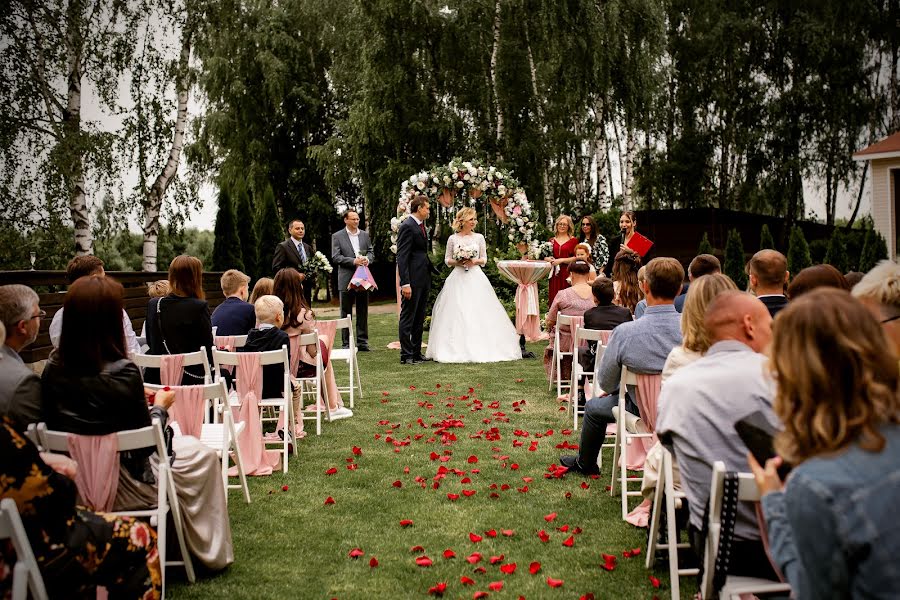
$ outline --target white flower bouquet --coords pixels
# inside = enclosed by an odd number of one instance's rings
[[[325,255],[321,251],[316,251],[306,262],[301,265],[301,272],[305,274],[307,278],[314,278],[320,273],[325,273],[329,274],[333,272],[333,267]]]
[[[530,252],[533,259],[540,260],[553,257],[553,249],[552,242],[546,241],[544,242],[534,242],[531,247]]]
[[[479,253],[479,250],[477,246],[460,245],[455,247],[452,256],[455,261],[462,262],[468,260],[472,260],[478,257]],[[465,270],[468,271],[470,267],[464,266]]]

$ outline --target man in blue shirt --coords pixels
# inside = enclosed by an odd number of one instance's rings
[[[623,364],[631,371],[639,373],[661,373],[670,350],[681,344],[680,315],[673,306],[673,301],[680,291],[684,275],[683,267],[675,258],[662,257],[651,260],[646,266],[647,294],[647,308],[641,319],[619,325],[614,329],[603,357],[595,373],[595,379],[603,390],[610,392],[586,402],[579,456],[561,456],[560,463],[571,471],[582,473],[587,475],[599,473],[597,459],[606,435],[607,424],[613,423],[612,408],[618,405],[618,388]],[[626,410],[638,415],[638,409],[629,398]]]

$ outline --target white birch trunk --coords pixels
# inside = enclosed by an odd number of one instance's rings
[[[596,194],[600,208],[605,208],[608,201],[609,188],[608,165],[608,145],[606,135],[602,100],[597,99],[594,104],[595,131],[594,131],[592,152],[596,165],[596,175],[597,189]]]
[[[635,130],[629,127],[626,132],[625,176],[623,182],[623,198],[625,210],[634,210],[633,193],[633,170],[637,143]]]
[[[67,7],[67,101],[63,119],[63,126],[68,164],[69,194],[70,213],[73,222],[75,249],[76,255],[93,254],[93,242],[90,227],[90,217],[87,205],[86,189],[81,145],[78,140],[81,133],[81,88],[83,43],[80,26],[82,15],[82,6],[80,0],[71,0]]]
[[[499,101],[496,71],[497,60],[499,48],[501,28],[501,0],[495,0],[495,14],[493,26],[493,45],[490,64],[491,81],[492,85],[494,105],[497,126],[496,133],[496,138],[498,143],[502,137],[504,124],[503,117]]]
[[[156,272],[159,228],[159,219],[166,190],[176,173],[183,147],[186,126],[189,91],[189,77],[188,70],[191,47],[191,32],[189,28],[182,31],[182,42],[179,60],[177,82],[177,113],[173,140],[166,164],[147,192],[144,200],[143,253],[142,270],[146,272]]]

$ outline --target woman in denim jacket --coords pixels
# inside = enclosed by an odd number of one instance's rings
[[[900,484],[900,403],[898,359],[879,324],[861,303],[842,290],[821,288],[791,303],[776,320],[771,351],[771,366],[779,386],[773,408],[786,427],[774,440],[779,456],[766,462],[765,468],[749,457],[762,495],[762,503],[771,546],[771,556],[793,588],[794,598],[900,598],[900,521],[897,517]],[[775,470],[783,461],[795,466],[783,486]]]

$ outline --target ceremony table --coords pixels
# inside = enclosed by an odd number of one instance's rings
[[[516,313],[515,325],[516,332],[520,334],[520,344],[524,358],[529,354],[525,349],[525,341],[534,341],[546,339],[547,335],[540,330],[540,302],[537,282],[548,276],[552,269],[551,263],[544,261],[522,260],[505,260],[497,262],[498,270],[508,279],[518,284],[515,297]]]

